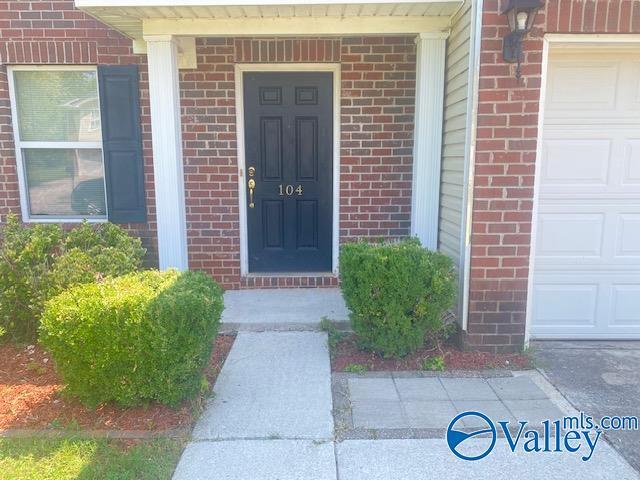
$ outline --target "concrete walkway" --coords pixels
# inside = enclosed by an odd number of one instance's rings
[[[332,440],[333,436],[332,405],[330,379],[330,368],[326,334],[318,332],[240,332],[216,383],[215,395],[197,424],[193,436],[198,440],[277,438]]]
[[[240,332],[227,359],[215,385],[215,395],[193,431],[193,442],[186,448],[174,475],[174,480],[248,480],[271,479],[288,480],[301,479],[336,480],[336,470],[333,443],[333,430],[330,367],[326,333],[316,332]]]
[[[544,418],[576,413],[558,391],[537,372],[522,372],[522,379],[503,371],[485,376],[476,372],[444,373],[436,378],[428,372],[401,372],[392,375],[376,372],[360,375],[342,373],[331,376],[326,333],[315,331],[245,331],[241,329],[214,387],[215,394],[194,429],[192,442],[185,449],[174,475],[174,480],[370,480],[530,479],[596,478],[622,480],[640,480],[639,476],[619,454],[602,440],[588,462],[581,461],[580,456],[566,452],[526,453],[521,446],[515,453],[508,449],[505,437],[497,438],[494,449],[481,461],[463,461],[453,455],[444,438],[447,425],[456,413],[471,408],[486,412],[487,416],[517,421],[524,417],[533,422]],[[226,322],[240,324],[245,315],[252,316],[249,325],[272,323],[273,330],[281,330],[277,320],[278,314],[295,328],[296,317],[302,330],[340,311],[335,291],[316,290],[317,298],[303,290],[294,292],[261,292],[268,300],[269,308],[257,301],[251,306],[244,305],[246,298],[227,294]],[[487,447],[487,436],[464,439],[466,451],[475,452]],[[478,429],[464,420],[462,428]],[[304,308],[313,308],[313,314],[305,312]],[[290,313],[300,308],[298,317]]]

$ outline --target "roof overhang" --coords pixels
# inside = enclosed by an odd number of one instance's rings
[[[404,34],[448,31],[451,20],[465,0],[403,0],[396,2],[389,0],[312,0],[312,4],[299,0],[278,0],[274,1],[242,0],[75,0],[76,7],[134,40],[142,40],[145,36],[158,35],[197,36],[294,36],[389,34]]]

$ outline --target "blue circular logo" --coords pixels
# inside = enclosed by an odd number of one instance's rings
[[[456,456],[464,460],[474,461],[479,460],[487,456],[495,447],[497,436],[495,425],[487,416],[479,412],[469,411],[457,415],[450,423],[447,430],[447,442],[450,449]],[[475,430],[470,432],[461,430],[464,426],[464,418]],[[469,438],[478,437],[477,441],[471,442],[466,442]]]

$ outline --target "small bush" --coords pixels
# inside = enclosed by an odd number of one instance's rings
[[[427,337],[437,341],[447,330],[442,321],[442,314],[453,305],[456,289],[452,260],[440,253],[428,251],[422,247],[416,238],[396,243],[366,244],[361,242],[344,245],[340,258],[340,269],[343,296],[351,312],[352,326],[362,348],[380,353],[386,356],[403,356],[414,351],[425,343]]]
[[[443,355],[423,359],[420,364],[420,369],[428,371],[445,371],[446,365]]]
[[[139,239],[130,237],[125,231],[115,225],[107,223],[94,226],[84,223],[66,232],[58,225],[46,224],[27,226],[21,224],[15,215],[9,215],[0,235],[2,242],[0,249],[0,327],[12,340],[31,341],[35,339],[45,301],[71,285],[90,282],[105,276],[118,275],[134,271],[141,266],[145,251]]]
[[[50,350],[70,394],[77,396],[83,403],[92,406],[105,402],[114,401],[124,406],[140,405],[154,400],[173,406],[197,393],[203,385],[203,371],[209,360],[223,307],[222,290],[209,276],[199,272],[147,271],[94,283],[75,286],[50,300],[42,317],[41,343]]]

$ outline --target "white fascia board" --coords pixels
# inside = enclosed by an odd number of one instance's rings
[[[423,32],[438,32],[449,31],[449,17],[352,17],[346,18],[324,17],[299,17],[281,18],[268,18],[191,19],[143,19],[143,33],[145,37],[150,35],[203,36],[227,36],[314,35],[322,35],[411,34]]]
[[[356,4],[360,5],[369,4],[380,4],[397,3],[392,0],[312,0],[310,3],[303,0],[277,0],[273,1],[257,0],[188,0],[186,3],[179,0],[75,0],[76,7],[81,8],[110,7],[157,7],[188,6],[192,7],[209,6],[264,6],[287,5],[317,5]],[[462,0],[402,0],[401,3],[414,4],[447,3],[457,4],[462,3]]]

